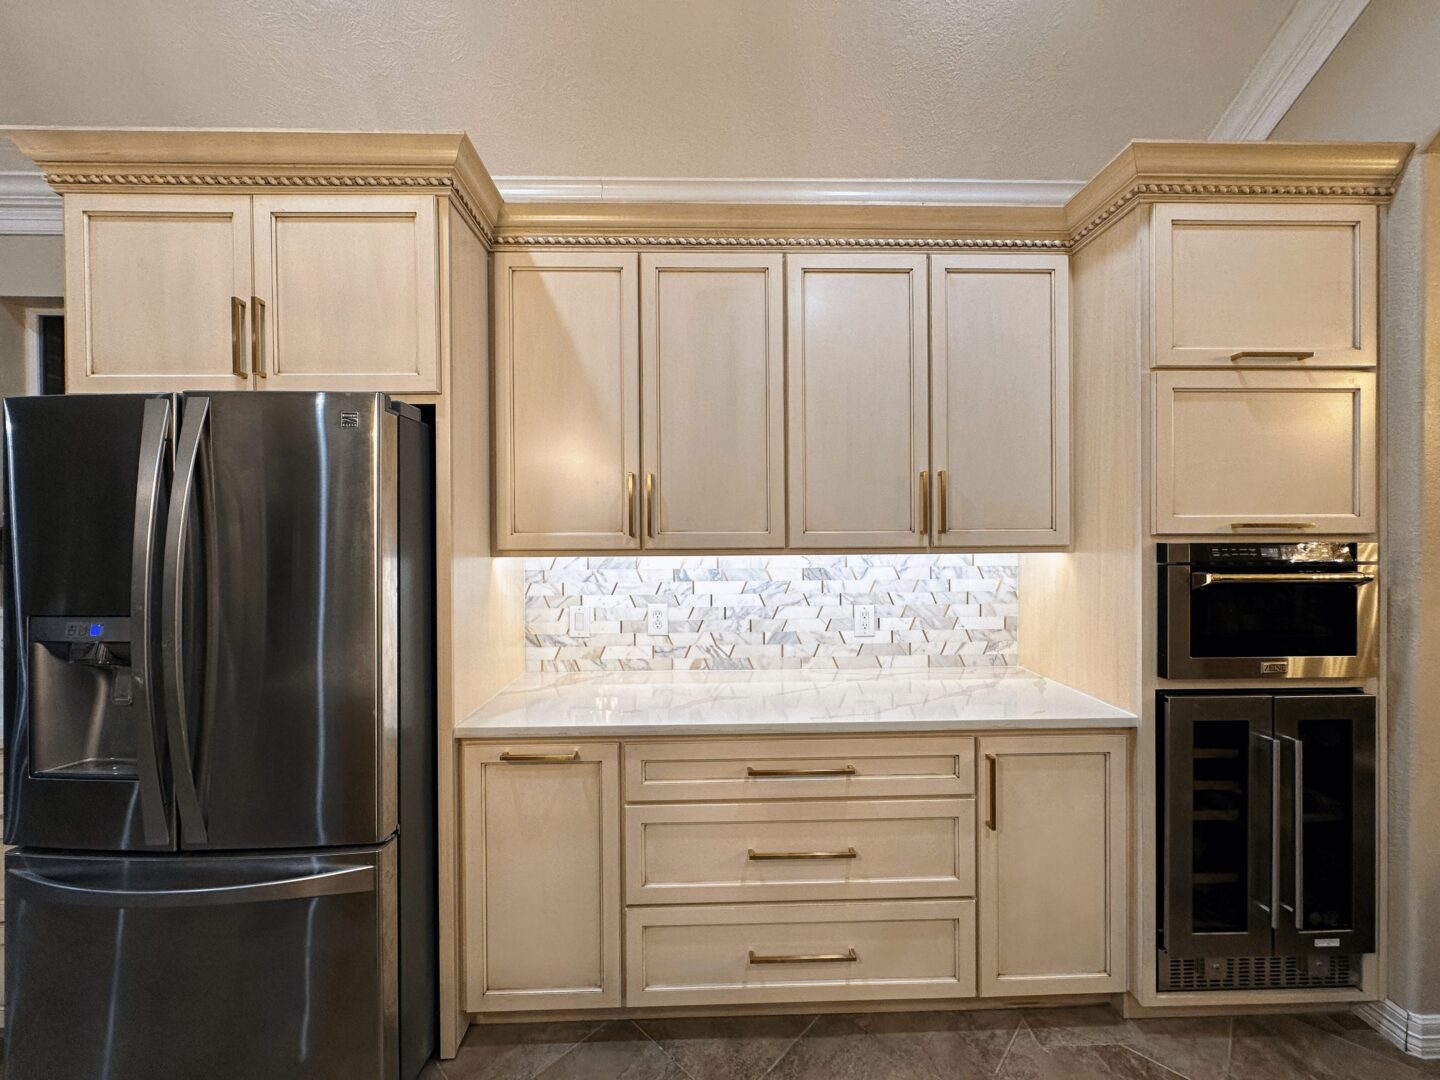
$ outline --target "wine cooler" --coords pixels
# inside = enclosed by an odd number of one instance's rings
[[[1358,691],[1278,693],[1162,693],[1159,990],[1332,987],[1358,984],[1361,956],[1374,951],[1376,898],[1375,699]]]

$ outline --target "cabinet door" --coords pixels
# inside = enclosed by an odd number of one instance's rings
[[[1258,365],[1366,367],[1376,364],[1377,304],[1377,212],[1373,205],[1306,204],[1302,205],[1160,204],[1153,212],[1155,367]]]
[[[639,385],[637,255],[623,252],[519,252],[494,256],[496,375],[496,531],[500,550],[589,549],[633,549],[638,547]]]
[[[1069,367],[1068,257],[1061,255],[956,255],[931,257],[931,370],[932,462],[936,488],[933,536],[939,546],[1061,547],[1069,542]]]
[[[246,388],[250,385],[247,310],[251,292],[251,199],[247,195],[65,195],[66,297],[67,324],[66,383],[67,392],[140,392]]]
[[[926,546],[928,534],[928,433],[927,286],[924,255],[787,255],[790,546],[794,548],[879,548],[891,550]]]
[[[641,255],[642,376],[645,546],[665,548],[784,547],[784,444],[783,295],[781,255],[694,254]]]
[[[1368,534],[1376,529],[1375,377],[1371,372],[1253,371],[1155,373],[1154,526],[1156,534],[1186,534],[1284,532]]]
[[[292,390],[379,391],[398,393],[439,392],[439,273],[435,197],[427,195],[256,196],[255,201],[255,319],[259,338],[253,362],[261,388]]]
[[[1107,735],[997,737],[980,739],[981,805],[979,884],[979,988],[982,996],[1116,992],[1126,989],[1127,736]]]
[[[621,939],[618,744],[518,744],[466,743],[462,751],[464,964],[465,1010],[480,1012],[616,1007],[621,1004]]]

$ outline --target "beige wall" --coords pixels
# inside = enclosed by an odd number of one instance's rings
[[[37,296],[63,296],[63,241],[60,235],[0,235],[0,297]]]
[[[1440,704],[1440,573],[1433,565],[1440,556],[1440,317],[1434,296],[1440,288],[1440,157],[1416,154],[1386,218],[1381,348],[1387,503],[1384,555],[1388,602],[1390,748],[1389,997],[1414,1013],[1440,1013],[1440,937],[1433,914],[1440,908]],[[1276,129],[1274,139],[1399,139],[1427,146],[1440,124],[1440,5],[1433,0],[1374,0]]]

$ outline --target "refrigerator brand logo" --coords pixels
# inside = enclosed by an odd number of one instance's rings
[[[357,412],[342,412],[340,415],[340,424],[341,428],[360,428],[360,414]]]

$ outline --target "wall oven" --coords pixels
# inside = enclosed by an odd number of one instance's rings
[[[1365,678],[1377,672],[1378,582],[1377,544],[1366,542],[1308,541],[1267,543],[1159,544],[1159,676],[1173,679]]]

